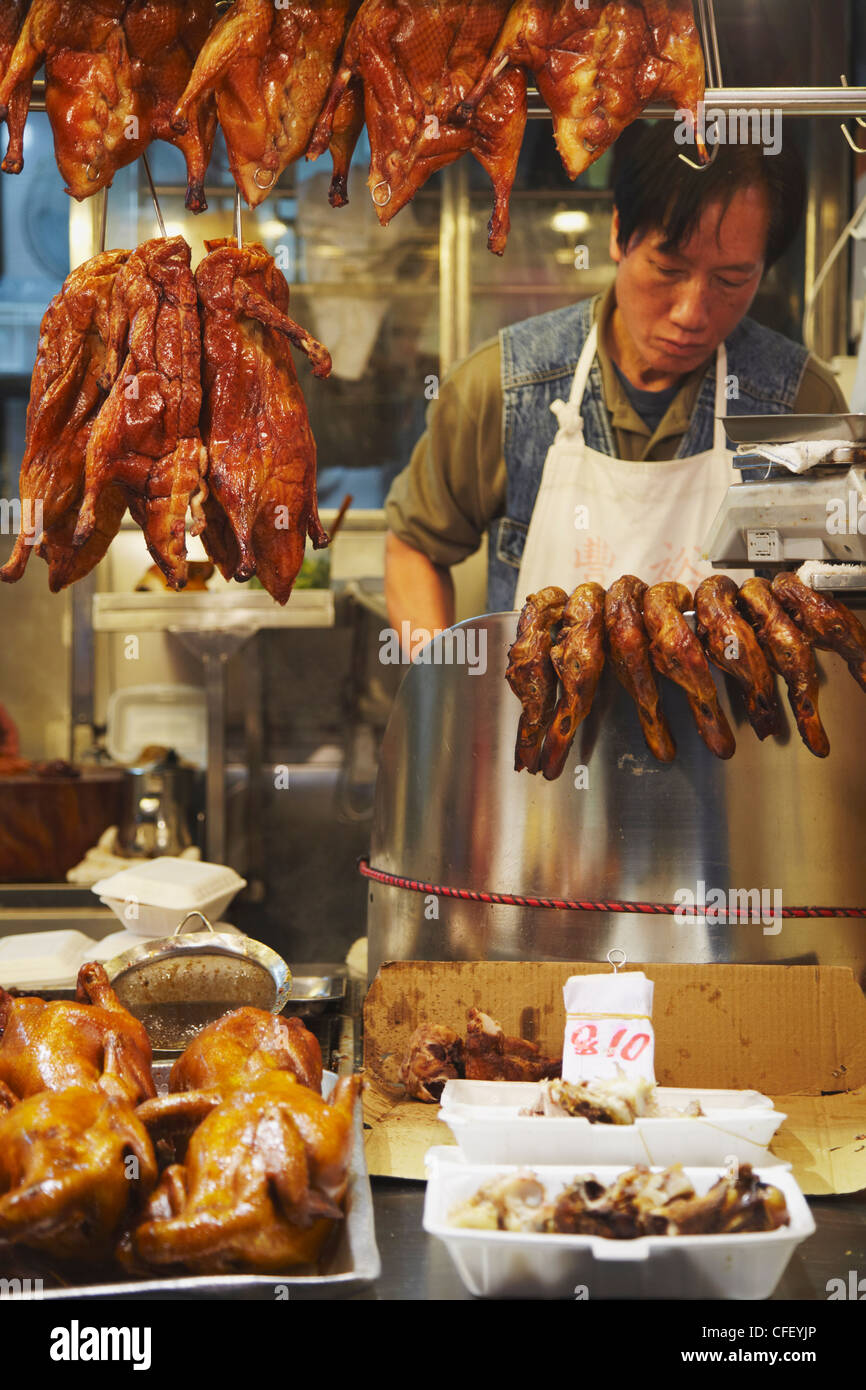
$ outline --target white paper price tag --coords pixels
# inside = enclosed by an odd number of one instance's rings
[[[652,1012],[653,984],[641,971],[620,974],[571,977],[564,986],[566,1016],[562,1076],[567,1081],[614,1077],[623,1074],[642,1077],[654,1083],[654,1033],[651,1016]]]

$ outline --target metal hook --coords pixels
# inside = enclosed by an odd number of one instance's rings
[[[242,210],[241,195],[240,187],[236,191],[234,216],[236,245],[239,250],[243,248]]]
[[[92,162],[88,164],[85,172],[87,180],[90,182],[96,182],[100,176],[100,172],[97,166]]]
[[[259,167],[255,172],[254,177],[254,182],[259,189],[264,191],[272,187],[275,181],[275,171]],[[266,181],[261,180],[263,175]]]
[[[842,133],[850,147],[855,153],[862,154],[866,154],[866,150],[857,144],[848,130],[844,122],[840,127]],[[866,121],[858,115],[853,118],[860,127],[866,128]],[[840,78],[842,86],[847,88],[848,84],[846,76],[841,73]]]
[[[374,203],[377,207],[384,207],[390,202],[392,194],[391,187],[389,181],[383,180],[376,184],[371,191],[371,196]],[[375,196],[379,188],[387,188],[387,196],[383,199],[379,199]]]
[[[158,200],[156,190],[146,152],[143,152],[141,156],[145,171],[155,212],[157,222],[160,234],[164,239],[168,236]]]
[[[628,957],[626,952],[620,948],[612,948],[607,954],[607,959],[616,974],[621,967],[627,962]],[[614,960],[615,956],[620,959]]]
[[[698,19],[703,45],[708,88],[722,89],[723,83],[718,38],[713,0],[698,0]],[[707,152],[704,142],[699,142],[705,156],[700,163],[696,163],[684,154],[680,153],[678,157],[691,168],[701,171],[713,164],[719,153],[719,142],[715,143],[710,153]]]

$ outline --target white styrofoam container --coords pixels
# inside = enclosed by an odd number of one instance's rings
[[[74,930],[51,931],[14,934],[0,939],[0,985],[6,988],[33,989],[55,989],[64,988],[75,982],[79,968],[87,960],[96,958],[91,952],[97,944],[84,933]]]
[[[622,1298],[758,1300],[771,1296],[798,1244],[814,1233],[816,1223],[789,1168],[755,1169],[759,1177],[783,1190],[790,1214],[790,1225],[770,1232],[727,1235],[642,1237],[635,1240],[617,1240],[594,1236],[530,1234],[457,1228],[447,1224],[454,1207],[471,1197],[482,1184],[516,1169],[515,1165],[468,1165],[453,1148],[430,1148],[427,1155],[428,1179],[423,1218],[424,1230],[444,1242],[467,1290],[476,1296],[510,1298]],[[533,1170],[552,1199],[581,1172],[591,1172],[601,1183],[610,1184],[624,1171],[623,1166],[539,1166]],[[699,1195],[705,1193],[720,1177],[720,1168],[688,1167],[684,1169]]]
[[[107,751],[116,762],[132,765],[137,762],[143,749],[149,745],[163,746],[174,749],[181,758],[199,768],[207,767],[207,716],[205,694],[202,688],[186,685],[155,684],[119,688],[108,699],[105,738]]]
[[[227,866],[167,856],[163,856],[119,872],[94,884],[91,889],[116,915],[127,931],[148,938],[159,938],[172,934],[184,916],[190,911],[200,911],[214,924],[246,881]]]
[[[585,1163],[669,1165],[678,1162],[696,1165],[724,1164],[731,1158],[759,1166],[778,1162],[767,1147],[786,1116],[774,1108],[771,1100],[755,1091],[657,1088],[656,1095],[659,1105],[682,1109],[695,1098],[706,1113],[703,1117],[638,1118],[632,1125],[595,1124],[582,1117],[525,1115],[518,1112],[535,1104],[541,1090],[538,1083],[449,1080],[441,1097],[440,1118],[449,1126],[465,1159],[472,1163],[539,1164]]]

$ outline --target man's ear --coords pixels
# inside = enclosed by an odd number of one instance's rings
[[[618,211],[615,207],[612,214],[609,247],[609,254],[612,261],[617,264],[621,261],[623,253],[618,239],[620,227]]]

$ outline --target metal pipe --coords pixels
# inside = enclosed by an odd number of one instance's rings
[[[705,105],[719,107],[726,111],[734,107],[750,106],[769,107],[779,110],[783,116],[830,116],[842,118],[866,115],[866,87],[839,86],[816,86],[736,88],[732,87],[708,88],[704,96]],[[676,113],[674,107],[668,104],[651,103],[639,114],[646,119],[673,117]],[[530,88],[529,117],[550,119],[550,111],[534,88]],[[30,110],[45,111],[44,80],[34,82]]]

